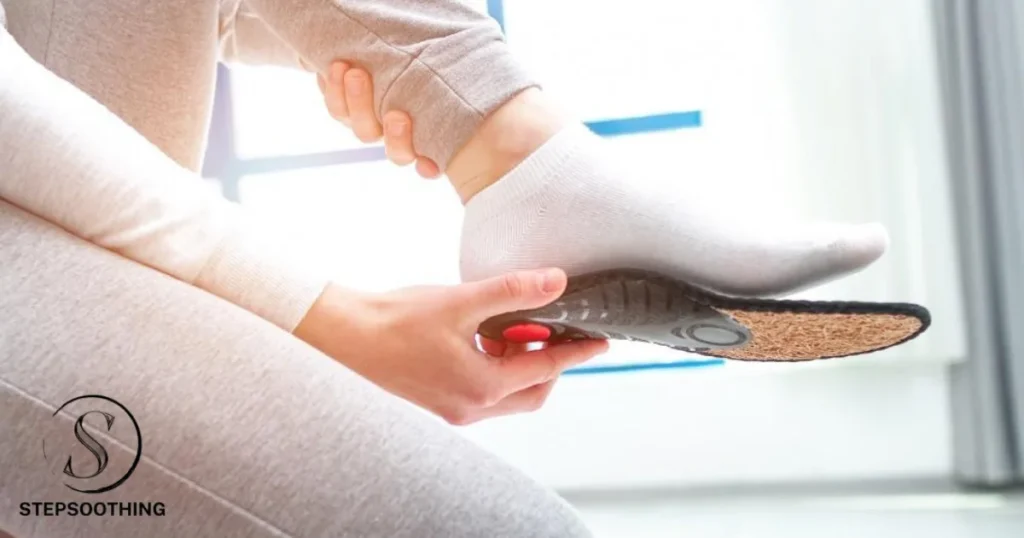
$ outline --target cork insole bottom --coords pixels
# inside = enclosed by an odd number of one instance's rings
[[[840,307],[838,312],[745,311],[736,309],[722,310],[750,330],[753,339],[745,345],[737,348],[712,350],[700,353],[730,359],[754,361],[801,361],[857,355],[888,348],[906,341],[920,333],[925,327],[925,322],[911,313],[894,311],[890,313],[874,312],[845,313],[841,311],[842,303],[831,303],[831,307]]]
[[[929,312],[919,305],[896,303],[798,301],[736,298],[721,296],[659,274],[639,270],[619,269],[571,277],[566,292],[553,304],[537,309],[506,314],[489,319],[480,326],[479,333],[487,338],[509,339],[511,327],[531,326],[531,331],[519,331],[513,334],[550,335],[542,339],[550,341],[597,338],[646,342],[705,355],[737,360],[790,362],[850,356],[876,351],[906,342],[925,331],[931,322]]]

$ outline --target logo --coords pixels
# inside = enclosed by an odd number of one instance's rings
[[[126,482],[138,466],[142,452],[142,435],[137,421],[130,411],[118,401],[104,395],[84,395],[68,400],[51,415],[55,417],[63,411],[75,417],[71,431],[67,431],[64,421],[59,421],[60,427],[44,438],[42,443],[43,455],[52,473],[59,475],[66,487],[79,493],[97,494],[113,490]],[[119,439],[131,452],[126,458],[122,449],[118,449],[119,457],[112,461],[108,447],[114,442],[110,439]]]
[[[52,415],[41,436],[43,458],[50,473],[59,479],[64,486],[77,493],[65,493],[58,498],[26,500],[18,505],[21,517],[163,517],[167,514],[165,503],[158,501],[125,499],[123,491],[106,498],[100,494],[112,491],[126,483],[139,465],[142,457],[142,435],[136,417],[122,404],[109,396],[90,394],[72,398],[60,406]],[[79,494],[88,494],[87,500],[74,498]]]

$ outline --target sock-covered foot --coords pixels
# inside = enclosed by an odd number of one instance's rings
[[[767,223],[740,223],[730,214],[727,200],[705,199],[683,183],[671,184],[644,181],[610,156],[611,146],[580,124],[562,130],[497,182],[480,192],[466,204],[460,268],[464,281],[475,280],[510,271],[551,266],[563,268],[570,275],[612,268],[635,268],[660,272],[716,292],[738,296],[771,296],[795,292],[860,270],[879,258],[888,245],[887,233],[880,225],[817,224],[796,226]]]

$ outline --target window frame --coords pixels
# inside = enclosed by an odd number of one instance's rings
[[[242,157],[237,152],[235,125],[235,108],[232,96],[233,79],[227,67],[221,64],[218,68],[214,103],[202,173],[203,177],[218,182],[222,195],[229,200],[240,203],[240,183],[243,177],[338,165],[383,161],[387,159],[383,145],[378,144],[364,147],[321,152],[253,157]],[[606,137],[624,136],[681,129],[698,128],[703,124],[701,110],[691,110],[648,115],[600,119],[584,122],[594,133]],[[576,367],[565,374],[619,373],[624,371],[691,368],[722,365],[726,361],[719,359],[688,358],[683,360],[588,366]],[[504,0],[486,0],[487,11],[506,34],[504,11]]]

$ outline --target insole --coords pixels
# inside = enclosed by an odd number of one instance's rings
[[[921,334],[930,325],[930,314],[923,306],[905,303],[830,302],[732,298],[708,292],[681,281],[652,272],[628,269],[617,269],[570,277],[566,290],[558,300],[542,308],[505,314],[485,321],[478,330],[482,336],[511,342],[558,341],[594,338],[645,342],[705,355],[747,361],[802,361],[864,354],[901,344]]]

